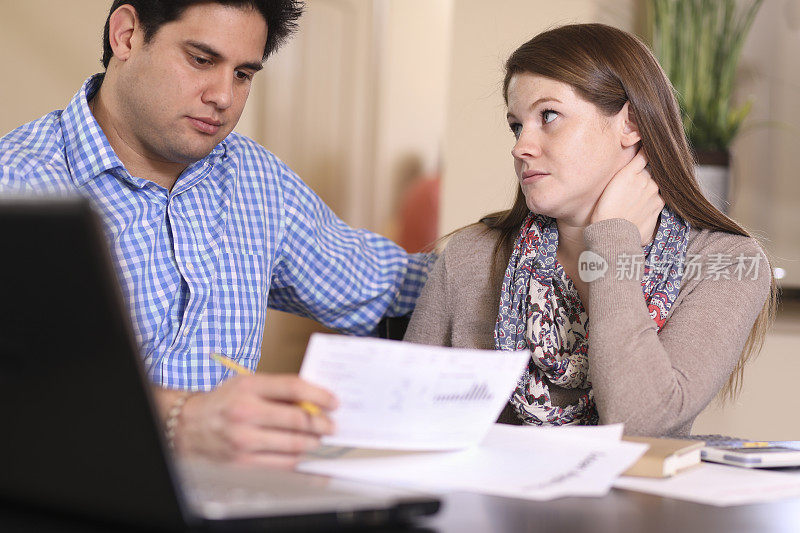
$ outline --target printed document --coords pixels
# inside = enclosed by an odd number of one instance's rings
[[[323,438],[322,444],[368,448],[415,450],[444,450],[465,448],[480,442],[506,404],[529,359],[528,351],[511,352],[434,347],[388,340],[320,334],[313,334],[310,340],[300,372],[303,379],[328,389],[338,397],[340,407],[331,414],[337,428],[334,435]]]
[[[623,426],[551,428],[524,427],[495,424],[480,445],[463,450],[443,452],[407,452],[353,449],[349,448],[324,448],[299,464],[298,471],[371,482],[397,485],[437,493],[465,491],[536,500],[544,500],[567,496],[603,496],[609,491],[615,479],[644,453],[648,445],[619,441]]]
[[[672,498],[719,506],[750,504],[800,496],[800,477],[783,471],[751,469],[705,462],[672,478],[662,479],[642,478],[622,476],[613,485],[618,488],[654,494]]]

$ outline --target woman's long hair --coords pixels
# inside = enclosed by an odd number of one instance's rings
[[[708,229],[751,237],[747,231],[712,205],[701,192],[694,175],[694,159],[686,138],[673,88],[659,64],[645,44],[631,34],[603,24],[575,24],[560,27],[541,33],[515,50],[506,62],[503,92],[507,105],[509,80],[517,73],[531,73],[569,84],[581,98],[596,105],[601,112],[609,116],[618,113],[626,102],[630,102],[629,111],[638,126],[642,148],[652,176],[666,205],[696,229]],[[494,256],[494,268],[507,262],[520,227],[529,212],[523,193],[519,188],[514,203],[510,210],[488,215],[480,221],[500,233]],[[723,397],[733,397],[741,389],[744,366],[749,359],[760,351],[767,331],[774,316],[777,298],[777,287],[772,277],[770,294],[751,331],[739,360],[728,382],[723,389]]]

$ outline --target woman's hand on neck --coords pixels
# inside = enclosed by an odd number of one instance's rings
[[[606,187],[598,200],[590,217],[590,224],[610,219],[619,218],[630,221],[638,228],[643,246],[652,241],[659,218],[660,213],[665,204],[659,193],[659,188],[651,176],[647,167],[647,162],[641,150],[631,161],[615,174]]]
[[[581,253],[585,250],[584,231],[589,225],[606,219],[621,218],[629,221],[638,227],[642,246],[652,241],[664,203],[659,194],[658,188],[647,169],[647,162],[641,150],[622,168],[611,178],[596,202],[589,210],[567,216],[561,216],[556,219],[559,235],[557,255],[559,262],[569,271],[573,270]]]

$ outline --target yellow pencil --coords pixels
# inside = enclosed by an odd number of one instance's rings
[[[210,355],[211,359],[240,374],[248,375],[253,373],[247,368],[227,357],[217,353],[211,353]],[[310,402],[304,400],[296,403],[299,407],[310,415],[315,416],[321,414],[320,408],[316,405]]]
[[[210,357],[217,362],[230,369],[237,372],[237,373],[246,375],[252,373],[249,369],[241,365],[235,361],[227,357],[217,353],[211,353]]]

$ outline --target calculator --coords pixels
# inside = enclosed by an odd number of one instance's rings
[[[793,448],[771,443],[750,443],[746,442],[739,445],[732,446],[728,445],[706,446],[701,451],[701,460],[749,468],[800,467],[800,449]]]

